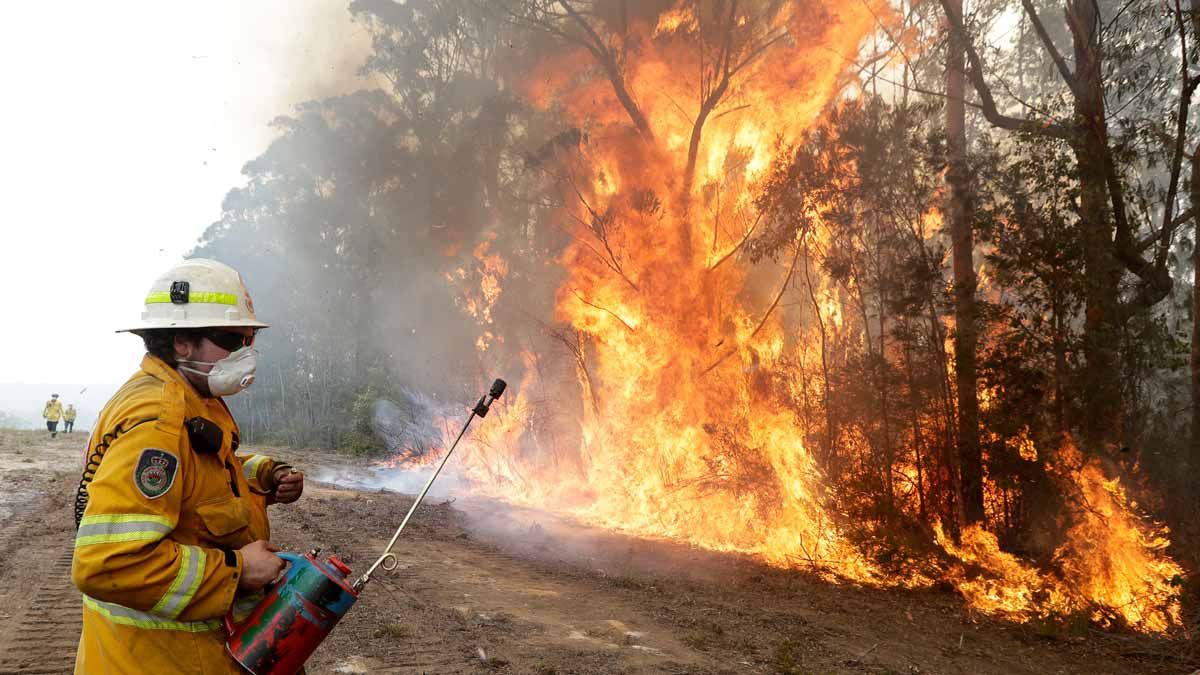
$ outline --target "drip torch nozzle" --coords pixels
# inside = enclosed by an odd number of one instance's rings
[[[497,378],[492,385],[489,394],[493,399],[499,398],[506,389],[506,382],[502,379]]]
[[[473,413],[481,418],[486,416],[490,409],[491,403],[502,395],[507,386],[505,381],[501,379],[496,379],[493,383],[487,395],[480,398],[478,402],[472,410]]]

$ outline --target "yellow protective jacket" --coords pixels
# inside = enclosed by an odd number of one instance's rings
[[[140,369],[114,396],[100,414],[89,441],[89,455],[104,452],[87,492],[89,499],[76,536],[71,578],[83,595],[83,625],[75,669],[76,674],[221,674],[242,672],[223,649],[226,636],[220,620],[237,602],[239,614],[247,614],[255,599],[237,596],[242,563],[238,549],[256,540],[270,538],[265,495],[274,489],[270,476],[280,464],[266,456],[236,456],[237,426],[221,399],[201,397],[181,375],[157,358],[146,354]],[[199,417],[213,422],[222,432],[219,447],[197,435],[194,443],[184,422]]]
[[[52,399],[47,401],[44,407],[43,416],[46,420],[56,422],[60,420],[63,412],[63,407],[60,401],[56,399]]]
[[[73,408],[69,407],[63,410],[63,420],[65,421],[72,422],[76,420],[77,414],[77,410]]]

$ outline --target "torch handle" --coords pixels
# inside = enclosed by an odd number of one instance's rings
[[[282,551],[275,554],[289,564],[285,572],[273,582],[269,584],[261,591],[264,599],[272,590],[275,586],[285,583],[294,573],[296,569],[296,564],[303,561],[305,557],[300,554]],[[228,636],[232,636],[242,628],[241,623],[236,618],[232,605],[222,620]],[[243,620],[250,618],[248,614]],[[263,604],[261,598],[258,604]]]

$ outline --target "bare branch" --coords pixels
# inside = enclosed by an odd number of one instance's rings
[[[753,339],[762,328],[779,304],[790,283],[795,271],[802,247],[797,242],[796,251],[787,274],[778,293],[755,328],[747,338],[747,342]],[[727,358],[738,352],[739,348],[735,346],[702,371],[699,375],[704,376],[715,368]]]
[[[747,56],[729,71],[729,77],[733,76],[756,60],[771,47],[787,36],[787,31],[782,31],[767,39],[756,48],[751,51]]]
[[[726,115],[746,109],[753,107],[749,104],[742,104],[721,112],[712,117],[714,121]]]
[[[763,217],[763,213],[760,211],[753,224],[745,233],[743,237],[738,244],[733,247],[718,260],[706,269],[706,273],[713,271],[737,252],[748,241]]]
[[[580,331],[571,331],[569,337],[565,330],[549,329],[546,331],[550,337],[562,343],[573,356],[586,384],[586,388],[593,411],[598,413],[600,408],[592,378],[588,368],[584,346],[584,334]]]
[[[578,239],[608,267],[631,287],[640,292],[638,285],[627,276],[608,239],[607,231],[601,226],[596,225],[604,220],[601,215],[596,212],[576,185],[573,178],[567,177],[567,181],[581,203],[591,216],[593,220],[589,223],[568,212],[573,219],[588,229],[592,233],[605,249],[607,255],[601,253],[585,241]]]
[[[995,126],[1012,131],[1023,131],[1070,141],[1075,135],[1073,130],[1059,123],[1047,121],[1043,123],[1003,114],[999,111],[990,88],[984,77],[982,60],[967,32],[962,17],[950,4],[948,0],[940,0],[953,32],[962,41],[970,65],[968,75],[981,101],[981,108],[986,119]]]
[[[1036,33],[1054,62],[1065,82],[1076,96],[1084,95],[1078,83],[1078,79],[1070,69],[1054,44],[1030,0],[1021,0],[1022,5]]]
[[[1187,130],[1187,124],[1192,97],[1200,78],[1194,80],[1190,77],[1188,58],[1187,30],[1179,0],[1174,0],[1173,11],[1180,44],[1180,66],[1181,90],[1178,105],[1176,130],[1172,152],[1168,189],[1163,208],[1163,219],[1155,259],[1156,265],[1164,265],[1170,249],[1170,244],[1176,224],[1173,218],[1174,203],[1178,192],[1184,155]]]
[[[584,304],[607,313],[616,319],[629,330],[636,333],[636,329],[620,316],[611,310],[596,304],[588,300],[584,297],[576,290],[572,288],[572,293]]]
[[[585,48],[604,70],[615,94],[641,135],[649,141],[654,137],[648,121],[626,86],[624,75],[617,57],[583,14],[576,9],[566,0],[557,0],[557,4],[562,7],[565,13],[555,13],[546,8],[538,7],[533,14],[518,14],[504,6],[503,11],[510,21],[536,27],[568,43]],[[568,18],[583,30],[583,36],[574,35],[558,26],[556,20]],[[503,3],[487,3],[487,5],[498,5],[503,7]]]
[[[633,98],[626,85],[624,74],[615,56],[588,21],[566,0],[557,0],[559,4],[573,21],[584,30],[590,40],[582,41],[605,71],[616,96],[629,115],[640,134],[647,140],[652,140],[654,135],[647,118]]]
[[[1161,228],[1139,239],[1136,244],[1138,252],[1143,252],[1148,249],[1158,241],[1163,233]],[[1190,220],[1196,212],[1195,207],[1191,207],[1174,217],[1169,225],[1172,230],[1176,228]]]

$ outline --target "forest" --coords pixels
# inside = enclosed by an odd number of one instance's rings
[[[1086,627],[1192,637],[1200,621],[1200,253],[1200,117],[1193,106],[1200,81],[1200,9],[1190,0],[642,0],[353,0],[347,15],[371,35],[371,55],[361,68],[385,86],[303,103],[274,121],[275,141],[251,161],[192,254],[219,259],[240,269],[269,328],[256,343],[264,358],[255,387],[230,401],[246,443],[335,449],[404,467],[434,460],[492,377],[508,379],[511,392],[454,463],[471,491],[617,530],[757,556],[773,565],[880,588],[951,588],[982,613],[1068,632]]]

